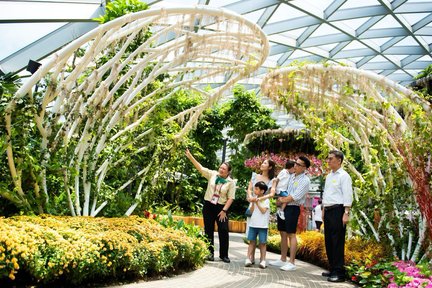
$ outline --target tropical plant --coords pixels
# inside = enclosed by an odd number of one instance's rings
[[[303,120],[317,144],[317,150],[321,151],[324,158],[330,149],[341,149],[346,155],[345,164],[354,181],[354,215],[353,232],[364,237],[373,238],[377,241],[390,241],[394,249],[393,253],[401,259],[417,261],[429,252],[430,244],[426,239],[432,235],[432,208],[430,204],[432,200],[431,186],[430,159],[432,128],[431,105],[412,91],[373,73],[335,65],[319,64],[288,67],[268,74],[262,82],[262,91],[271,97],[290,112]],[[378,209],[380,218],[374,227],[374,216]]]

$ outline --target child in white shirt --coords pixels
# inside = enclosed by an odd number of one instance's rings
[[[249,208],[252,212],[249,222],[249,226],[247,238],[250,242],[249,242],[247,258],[245,261],[245,266],[249,267],[254,264],[255,255],[252,255],[256,246],[256,240],[258,235],[259,242],[260,256],[260,260],[259,267],[263,269],[266,268],[266,246],[268,230],[270,215],[270,203],[269,199],[266,199],[255,202],[251,202]],[[258,181],[254,186],[254,194],[258,197],[262,197],[269,187],[262,181]]]
[[[295,161],[289,160],[285,163],[285,169],[282,170],[275,179],[273,184],[272,187],[275,187],[275,194],[279,197],[284,197],[288,196],[287,189],[289,181],[291,180],[294,174],[294,169]],[[282,203],[281,206],[277,207],[277,216],[283,220],[285,220],[285,217],[284,210],[287,204],[288,203]]]

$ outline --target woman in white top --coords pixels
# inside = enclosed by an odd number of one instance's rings
[[[253,172],[247,191],[247,201],[251,203],[260,201],[274,197],[274,192],[271,191],[272,183],[275,176],[275,170],[276,164],[272,159],[264,160],[260,167],[261,174],[256,174],[258,173]],[[263,196],[257,197],[254,193],[254,187],[256,183],[261,181],[264,182],[268,188],[266,192],[265,192]],[[252,247],[251,255],[255,255],[255,246]],[[255,259],[251,258],[252,265]],[[249,217],[247,220],[249,228]]]

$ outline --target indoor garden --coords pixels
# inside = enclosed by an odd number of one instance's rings
[[[256,23],[237,11],[239,3],[226,4],[234,9],[212,8],[209,4],[190,7],[154,7],[138,0],[116,0],[107,2],[103,13],[91,20],[99,24],[93,29],[51,52],[28,78],[15,71],[0,74],[0,287],[80,287],[160,278],[199,269],[206,265],[209,244],[202,229],[203,198],[208,183],[185,156],[187,148],[203,166],[216,171],[221,162],[229,161],[236,181],[236,197],[229,210],[230,232],[244,234],[246,227],[244,212],[247,207],[246,190],[253,172],[259,173],[261,165],[267,158],[276,162],[276,172],[282,171],[287,160],[294,160],[303,155],[312,160],[307,172],[314,187],[300,213],[297,258],[324,269],[328,268],[323,233],[311,227],[311,211],[322,194],[325,177],[330,172],[325,160],[329,151],[335,149],[345,153],[344,167],[353,180],[354,199],[345,248],[345,261],[348,283],[362,287],[432,287],[432,115],[431,64],[424,66],[411,86],[401,84],[383,75],[330,59],[306,58],[268,68],[268,61],[282,46],[263,22]],[[267,250],[280,254],[280,238],[273,218],[269,230]],[[275,115],[277,109],[302,124],[296,126],[282,125]],[[270,4],[255,10],[264,9],[262,17],[273,13]],[[263,104],[263,98],[271,100],[272,108]],[[276,210],[275,201],[271,199],[272,215]]]

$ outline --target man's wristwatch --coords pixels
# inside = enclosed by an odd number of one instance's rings
[[[349,211],[345,210],[344,213],[344,214],[349,215]]]

